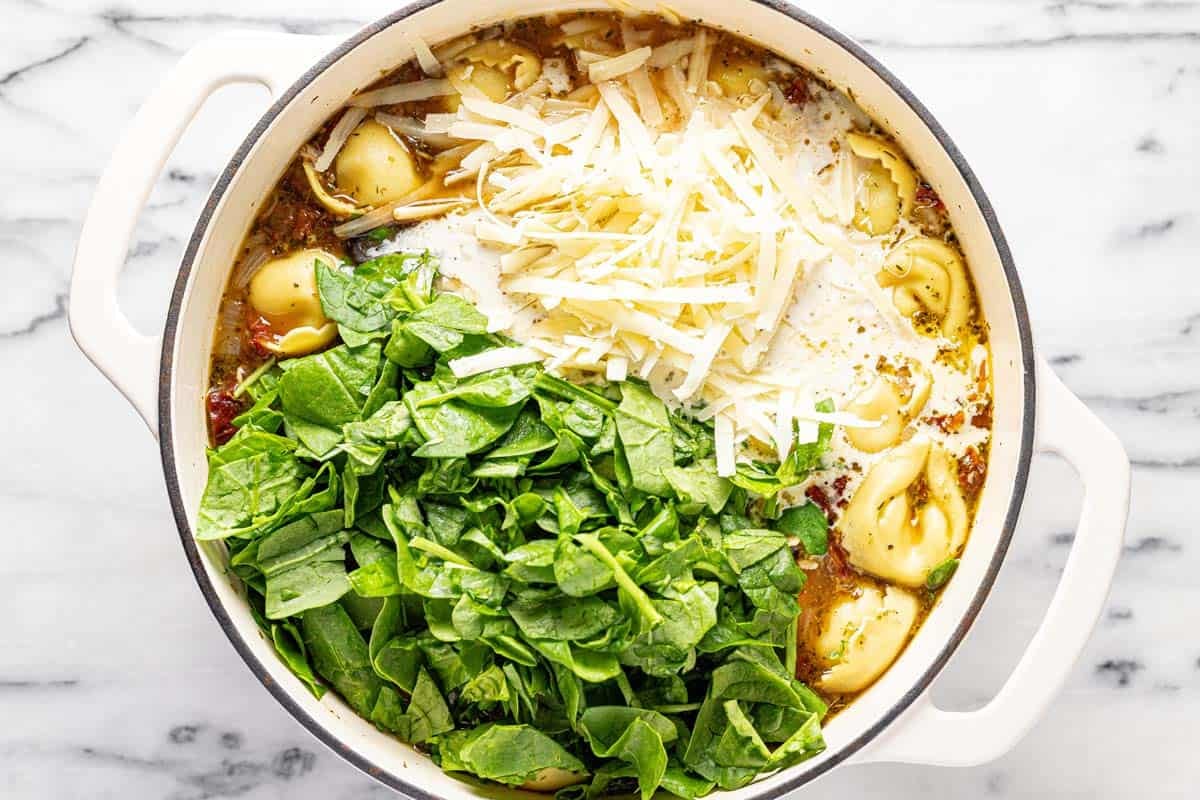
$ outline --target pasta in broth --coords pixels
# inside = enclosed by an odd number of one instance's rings
[[[945,206],[902,151],[846,96],[781,58],[723,32],[648,16],[588,14],[517,21],[441,43],[414,42],[415,58],[357,96],[300,151],[254,223],[227,289],[216,335],[209,398],[211,433],[218,444],[248,403],[242,389],[278,361],[322,350],[346,335],[322,310],[312,264],[360,263],[389,253],[430,251],[441,263],[440,286],[470,300],[500,332],[554,373],[585,382],[643,377],[658,395],[715,430],[719,474],[752,469],[755,461],[783,460],[836,424],[822,467],[767,510],[812,506],[830,526],[826,544],[795,547],[805,574],[795,667],[836,709],[873,683],[898,657],[958,562],[985,474],[991,430],[991,392],[986,329]]]

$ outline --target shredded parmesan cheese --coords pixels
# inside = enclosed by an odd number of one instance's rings
[[[714,429],[714,443],[717,466],[717,474],[722,477],[730,477],[736,473],[736,457],[734,435],[734,425],[730,416],[722,414],[716,418]]]
[[[588,65],[589,78],[595,84],[611,80],[638,69],[650,58],[652,51],[651,47],[642,47],[614,57],[594,62]]]
[[[390,105],[429,99],[434,97],[451,95],[456,91],[449,80],[437,78],[428,78],[407,83],[390,86],[357,95],[350,100],[350,105],[361,108],[383,105]]]
[[[422,38],[415,34],[405,30],[404,36],[414,50],[414,54],[423,73],[428,76],[438,78],[442,77],[444,73],[440,63],[429,46]]]
[[[652,53],[647,61],[647,66],[657,69],[661,69],[677,63],[692,52],[696,45],[695,38],[688,38],[676,39],[654,47]]]
[[[503,332],[522,344],[450,362],[455,375],[464,377],[503,366],[542,362],[548,370],[619,381],[632,374],[648,379],[660,396],[715,427],[718,474],[732,475],[742,454],[772,452],[783,460],[796,444],[815,440],[823,421],[851,428],[879,425],[845,413],[814,410],[829,383],[803,362],[782,367],[772,356],[775,340],[800,335],[787,321],[812,274],[832,258],[855,264],[855,232],[845,230],[857,174],[849,157],[815,156],[831,137],[809,132],[777,86],[757,81],[739,98],[726,98],[707,78],[720,36],[701,27],[684,39],[656,41],[627,21],[615,42],[604,19],[578,17],[560,25],[568,56],[592,81],[571,89],[565,59],[547,59],[541,79],[499,104],[465,81],[441,78],[436,71],[479,38],[472,36],[435,50],[411,39],[426,79],[370,91],[355,98],[343,121],[352,131],[366,108],[459,93],[463,100],[453,113],[432,112],[419,119],[378,112],[375,117],[401,134],[458,150],[441,182],[461,196],[416,195],[347,224],[357,231],[377,216],[408,221],[443,214],[459,219],[480,249],[494,255],[486,281],[461,279],[460,285],[489,300],[489,330]],[[911,328],[872,279],[858,281],[868,300],[911,337]]]
[[[543,361],[543,355],[533,349],[526,347],[493,348],[480,353],[451,360],[448,364],[453,374],[460,379],[493,370]]]
[[[626,82],[633,91],[641,116],[647,125],[654,128],[660,127],[664,121],[664,115],[655,89],[645,66],[644,65],[626,74]]]
[[[338,154],[352,133],[363,120],[367,113],[366,109],[360,108],[348,108],[332,129],[324,147],[313,165],[319,173],[329,169]]]

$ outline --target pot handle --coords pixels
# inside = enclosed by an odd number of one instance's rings
[[[1039,357],[1036,368],[1038,397],[1036,452],[1058,454],[1073,466],[1085,488],[1080,517],[1068,560],[1042,623],[1015,668],[996,696],[983,708],[968,712],[948,712],[935,707],[926,689],[889,732],[878,738],[855,759],[855,763],[890,762],[953,766],[971,766],[994,760],[1013,748],[1030,729],[1066,681],[1102,611],[1122,547],[1130,494],[1130,464],[1121,442],[1057,377],[1048,364]]]
[[[125,262],[136,221],[164,165],[181,136],[203,103],[216,89],[231,83],[259,83],[276,97],[321,53],[329,49],[329,37],[233,31],[204,41],[191,48],[168,73],[129,123],[98,183],[77,244],[70,287],[67,314],[71,334],[88,359],[118,388],[157,437],[156,370],[160,355],[160,337],[141,334],[120,309],[117,299],[117,282]]]

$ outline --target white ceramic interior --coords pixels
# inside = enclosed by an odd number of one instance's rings
[[[188,531],[206,481],[204,393],[217,308],[234,256],[258,208],[300,145],[354,92],[412,55],[402,32],[411,31],[434,43],[476,26],[543,12],[612,7],[604,3],[514,0],[432,0],[366,29],[303,77],[264,118],[218,184],[184,262],[165,336],[160,413],[165,465],[184,538],[211,605],[243,656],[289,709],[325,741],[362,768],[409,795],[448,798],[530,794],[494,787],[482,788],[445,775],[425,757],[359,718],[332,693],[317,702],[281,663],[261,635],[225,570],[220,548],[205,544],[198,557]],[[748,38],[800,64],[839,87],[852,89],[856,100],[896,138],[945,201],[967,257],[990,329],[995,381],[995,426],[988,480],[982,494],[976,523],[958,573],[915,638],[887,675],[826,726],[827,751],[819,757],[731,794],[738,798],[775,796],[830,768],[881,731],[928,685],[974,618],[1013,530],[1027,469],[1032,435],[1032,357],[1024,309],[1003,241],[983,197],[957,152],[924,110],[877,63],[788,4],[745,0],[672,0],[671,7],[680,14]]]

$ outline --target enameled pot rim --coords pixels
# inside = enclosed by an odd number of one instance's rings
[[[237,652],[277,701],[318,739],[363,772],[416,800],[442,800],[438,796],[383,768],[344,743],[295,701],[289,690],[276,682],[238,631],[219,598],[205,568],[202,555],[192,535],[180,488],[173,436],[171,389],[176,337],[189,278],[214,213],[244,161],[280,113],[302,90],[354,48],[391,26],[443,0],[419,0],[359,30],[309,69],[273,103],[245,138],[215,184],[187,246],[170,301],[164,331],[159,372],[158,429],[162,462],[168,494],[185,553],[208,606]],[[1026,304],[1012,256],[992,206],[966,160],[936,119],[900,80],[853,40],[786,0],[745,0],[788,16],[841,47],[868,68],[896,94],[926,126],[957,169],[983,217],[1002,266],[1011,297],[1020,344],[1023,411],[1017,467],[1000,537],[987,569],[966,611],[932,664],[914,682],[907,692],[869,728],[829,757],[809,769],[798,764],[795,776],[758,793],[755,798],[777,798],[811,781],[848,759],[889,726],[926,690],[960,644],[985,602],[1011,542],[1024,496],[1033,449],[1035,410],[1035,372],[1031,328]]]

